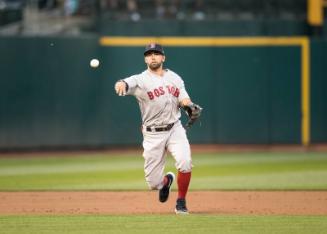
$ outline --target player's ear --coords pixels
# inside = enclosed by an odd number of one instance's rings
[[[165,62],[165,58],[166,58],[163,54],[163,62]]]

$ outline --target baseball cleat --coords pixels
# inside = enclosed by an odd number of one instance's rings
[[[162,187],[159,191],[159,201],[162,202],[166,202],[168,199],[170,191],[171,186],[175,178],[175,176],[173,172],[168,172],[165,176],[167,179],[167,184]]]
[[[186,200],[184,199],[177,199],[176,203],[175,212],[176,214],[185,215],[189,214],[188,210],[186,206]]]

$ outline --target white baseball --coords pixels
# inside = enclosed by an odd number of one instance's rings
[[[90,66],[94,68],[97,68],[98,67],[100,63],[98,59],[92,59],[90,62]]]

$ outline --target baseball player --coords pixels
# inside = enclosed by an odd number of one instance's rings
[[[175,178],[174,173],[170,172],[164,174],[166,150],[171,153],[175,161],[175,165],[178,171],[177,179],[178,193],[175,210],[175,214],[188,214],[188,210],[186,206],[186,196],[191,178],[192,164],[190,146],[186,135],[186,131],[182,125],[180,120],[181,114],[180,108],[184,109],[189,118],[188,125],[192,125],[195,120],[199,118],[202,110],[200,106],[193,103],[185,89],[183,79],[171,70],[162,68],[165,61],[165,54],[162,46],[158,44],[153,43],[146,46],[144,54],[144,59],[147,66],[146,70],[139,74],[133,75],[127,78],[117,81],[115,85],[115,91],[119,96],[132,95],[136,97],[141,111],[142,119],[143,149],[145,179],[150,189],[155,190],[159,190],[159,198],[160,202],[166,202],[169,196],[170,188]]]

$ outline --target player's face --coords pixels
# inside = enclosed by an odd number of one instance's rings
[[[150,69],[153,70],[157,70],[162,67],[162,65],[165,60],[165,56],[159,53],[154,51],[155,52],[151,52],[145,55],[145,62]]]

